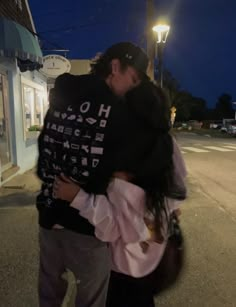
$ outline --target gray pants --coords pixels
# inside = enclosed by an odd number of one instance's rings
[[[41,228],[39,233],[40,255],[39,286],[39,307],[60,307],[64,298],[66,292],[67,284],[61,277],[63,273],[67,269],[71,270],[79,281],[75,307],[104,307],[105,305],[110,272],[110,255],[108,246],[94,237],[79,234],[65,229],[55,230],[48,230]]]

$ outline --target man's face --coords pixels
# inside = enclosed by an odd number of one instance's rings
[[[122,69],[122,68],[119,60],[115,59],[111,62],[112,67],[112,71],[110,76],[107,79],[107,83],[116,96],[124,96],[128,91],[137,86],[141,81],[138,73],[136,69],[131,66],[126,67],[128,68]]]

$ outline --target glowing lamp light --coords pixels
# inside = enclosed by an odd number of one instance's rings
[[[153,31],[157,33],[157,43],[165,43],[167,39],[168,34],[170,29],[170,26],[168,25],[161,24],[154,26],[152,29]]]

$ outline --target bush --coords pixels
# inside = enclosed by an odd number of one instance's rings
[[[41,127],[37,125],[35,125],[31,126],[29,129],[28,127],[28,131],[40,131],[41,129]]]

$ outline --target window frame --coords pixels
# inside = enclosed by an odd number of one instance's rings
[[[27,125],[26,118],[25,97],[24,88],[27,87],[33,89],[33,107],[31,110],[31,122],[30,127],[37,126],[43,127],[43,120],[47,109],[46,102],[47,102],[46,95],[46,91],[44,87],[33,81],[27,79],[21,76],[21,87],[22,115],[23,125],[24,139],[25,141],[29,139],[36,138],[37,138],[40,132],[41,131],[32,131],[28,130]],[[37,90],[42,96],[42,100],[40,116],[40,125],[36,124],[37,119],[36,112],[36,94]],[[32,109],[33,111],[33,118],[32,116]]]

